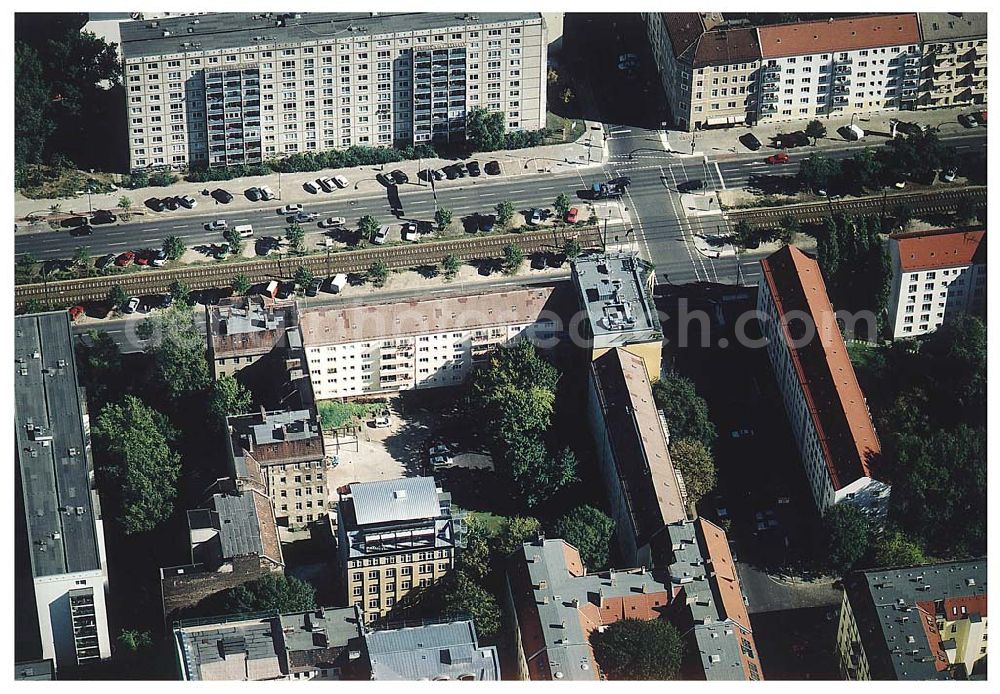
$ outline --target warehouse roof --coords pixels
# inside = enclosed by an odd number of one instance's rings
[[[985,229],[971,230],[939,229],[895,234],[890,237],[892,243],[896,243],[899,253],[900,269],[904,272],[966,266],[972,264],[985,264],[986,256]]]
[[[249,47],[273,48],[275,44],[291,44],[303,42],[330,42],[364,36],[403,34],[455,27],[473,29],[510,21],[541,21],[541,14],[512,12],[468,14],[455,12],[369,13],[278,13],[261,13],[220,13],[143,21],[123,22],[120,29],[123,54],[126,60],[144,57]]]
[[[764,26],[758,28],[763,59],[850,51],[900,45],[916,45],[921,43],[919,27],[916,13],[860,16]]]
[[[78,383],[69,318],[65,311],[15,316],[14,366],[16,450],[26,517],[32,570],[34,578],[101,569],[96,521],[101,510],[92,504],[91,471],[83,420],[83,401]]]
[[[374,680],[452,680],[497,681],[501,680],[498,654],[495,646],[479,647],[472,620],[454,621],[370,632],[365,637]]]

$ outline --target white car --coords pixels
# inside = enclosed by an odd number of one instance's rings
[[[317,180],[318,184],[319,182],[326,192],[332,192],[336,187],[336,185],[332,178],[324,177]]]
[[[275,193],[267,186],[261,186],[259,189],[261,193],[262,197],[264,201],[275,199],[276,197]]]
[[[228,224],[226,220],[215,220],[205,225],[206,230],[213,231],[222,231],[228,229]]]
[[[349,184],[348,180],[343,176],[339,175],[332,178],[335,185],[339,188],[346,188]]]
[[[377,428],[388,428],[391,424],[389,415],[377,415],[374,420],[374,426]]]
[[[433,469],[452,466],[454,462],[452,457],[448,455],[441,455],[437,456],[432,456],[430,461]]]
[[[133,297],[129,299],[129,300],[125,308],[125,313],[130,314],[134,313],[138,308],[140,302],[137,297]]]
[[[177,197],[177,201],[183,206],[188,209],[191,209],[197,206],[197,200],[189,195],[185,195]]]
[[[300,204],[289,204],[277,210],[277,214],[285,216],[290,215],[302,211],[304,205]]]
[[[955,180],[957,172],[955,168],[951,168],[946,170],[941,173],[941,179],[946,182],[952,182]]]
[[[330,217],[320,222],[319,226],[326,228],[341,226],[346,225],[346,219],[342,217]]]
[[[402,237],[412,241],[418,241],[420,237],[416,223],[410,222],[402,224]]]

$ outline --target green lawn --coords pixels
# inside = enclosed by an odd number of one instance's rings
[[[581,119],[572,119],[561,116],[549,111],[546,117],[546,128],[550,130],[553,134],[545,140],[546,144],[558,144],[575,141],[579,136],[583,134],[586,128],[585,122]]]

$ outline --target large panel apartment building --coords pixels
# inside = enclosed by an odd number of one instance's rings
[[[728,19],[721,13],[645,13],[647,32],[676,127],[687,130],[713,126],[764,123],[861,113],[986,104],[986,15],[982,13],[913,13],[864,15],[755,26],[743,18]]]
[[[467,112],[476,106],[505,113],[509,130],[532,130],[544,127],[546,110],[547,32],[541,13],[221,13],[124,22],[120,26],[126,94],[131,169],[251,164],[291,154],[354,146],[393,146],[462,140]]]

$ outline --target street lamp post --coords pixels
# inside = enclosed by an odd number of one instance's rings
[[[279,169],[278,174],[278,192],[277,196],[278,200],[282,200],[281,193],[281,172]]]

